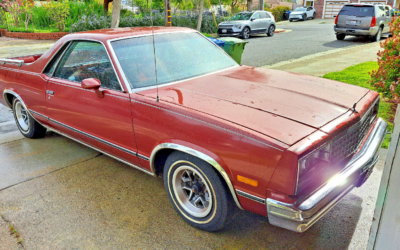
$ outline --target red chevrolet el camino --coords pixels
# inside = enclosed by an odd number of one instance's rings
[[[270,224],[303,233],[355,187],[361,186],[369,176],[379,156],[379,149],[385,135],[387,123],[377,117],[379,93],[355,86],[310,76],[239,65],[222,50],[196,31],[190,29],[156,27],[153,31],[149,28],[128,28],[101,30],[71,34],[62,38],[45,54],[6,59],[0,59],[0,91],[4,94],[1,103],[11,108],[21,133],[28,138],[41,138],[49,130],[70,138],[151,175],[162,177],[171,203],[182,218],[188,223],[202,230],[217,231],[230,222],[238,207],[268,217]]]

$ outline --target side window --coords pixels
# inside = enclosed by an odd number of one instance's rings
[[[260,19],[260,15],[258,11],[257,13],[253,14],[252,19]]]
[[[264,13],[266,14],[266,18],[272,19],[271,18],[271,17],[268,13]]]
[[[261,18],[263,19],[267,18],[267,13],[265,12],[261,12],[260,15]]]
[[[378,7],[377,11],[378,9],[377,14],[377,15],[375,16],[380,17],[385,15],[384,11],[384,7],[382,6],[378,6]]]
[[[120,86],[107,53],[102,44],[95,42],[79,41],[75,41],[67,50],[58,67],[54,75],[55,77],[80,83],[83,80],[89,78],[94,78],[100,80],[102,87],[117,90],[121,90]]]
[[[387,6],[385,6],[385,12],[386,16],[390,16],[390,14],[389,7]]]
[[[53,74],[56,68],[56,67],[62,56],[67,47],[68,47],[69,43],[67,43],[60,49],[52,59],[50,63],[47,66],[43,72],[45,74],[51,77]]]

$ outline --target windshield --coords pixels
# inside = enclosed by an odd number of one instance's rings
[[[305,8],[299,7],[301,8],[297,8],[293,11],[306,11],[306,8]]]
[[[360,17],[370,17],[374,15],[374,7],[372,6],[344,6],[339,13],[339,15],[340,15],[359,16]]]
[[[207,39],[195,32],[185,33],[178,33],[158,34],[154,36],[157,75],[158,85],[186,79],[197,76],[229,68],[238,65],[235,61]],[[154,53],[153,40],[153,36],[147,36],[125,39],[112,42],[112,46],[123,70],[132,88],[139,88],[156,86]]]
[[[249,20],[251,17],[253,13],[252,12],[249,12],[245,13],[239,13],[230,18],[229,20]]]

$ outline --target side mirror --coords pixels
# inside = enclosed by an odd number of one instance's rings
[[[252,18],[251,17],[250,21],[254,21],[256,19]]]
[[[105,96],[104,95],[103,92],[99,90],[99,89],[101,85],[100,80],[93,78],[86,78],[88,79],[84,79],[81,83],[82,88],[87,89],[94,89],[97,96],[101,98]]]

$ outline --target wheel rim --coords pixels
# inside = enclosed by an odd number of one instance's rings
[[[210,188],[208,184],[203,177],[197,170],[192,167],[187,165],[184,165],[177,168],[174,173],[172,179],[172,184],[175,196],[178,202],[183,209],[189,214],[198,218],[202,218],[207,216],[210,212],[212,208],[213,204],[212,193]]]
[[[380,41],[381,40],[382,30],[383,29],[379,29],[376,39],[376,41]]]
[[[22,130],[27,131],[29,127],[29,120],[27,111],[25,109],[21,103],[22,102],[17,102],[15,108],[15,112],[17,120],[19,125]]]
[[[270,35],[274,34],[274,30],[275,30],[273,26],[270,27],[270,33],[269,31]]]
[[[244,38],[246,38],[246,40],[249,36],[249,30],[250,29],[246,28],[244,30]]]

